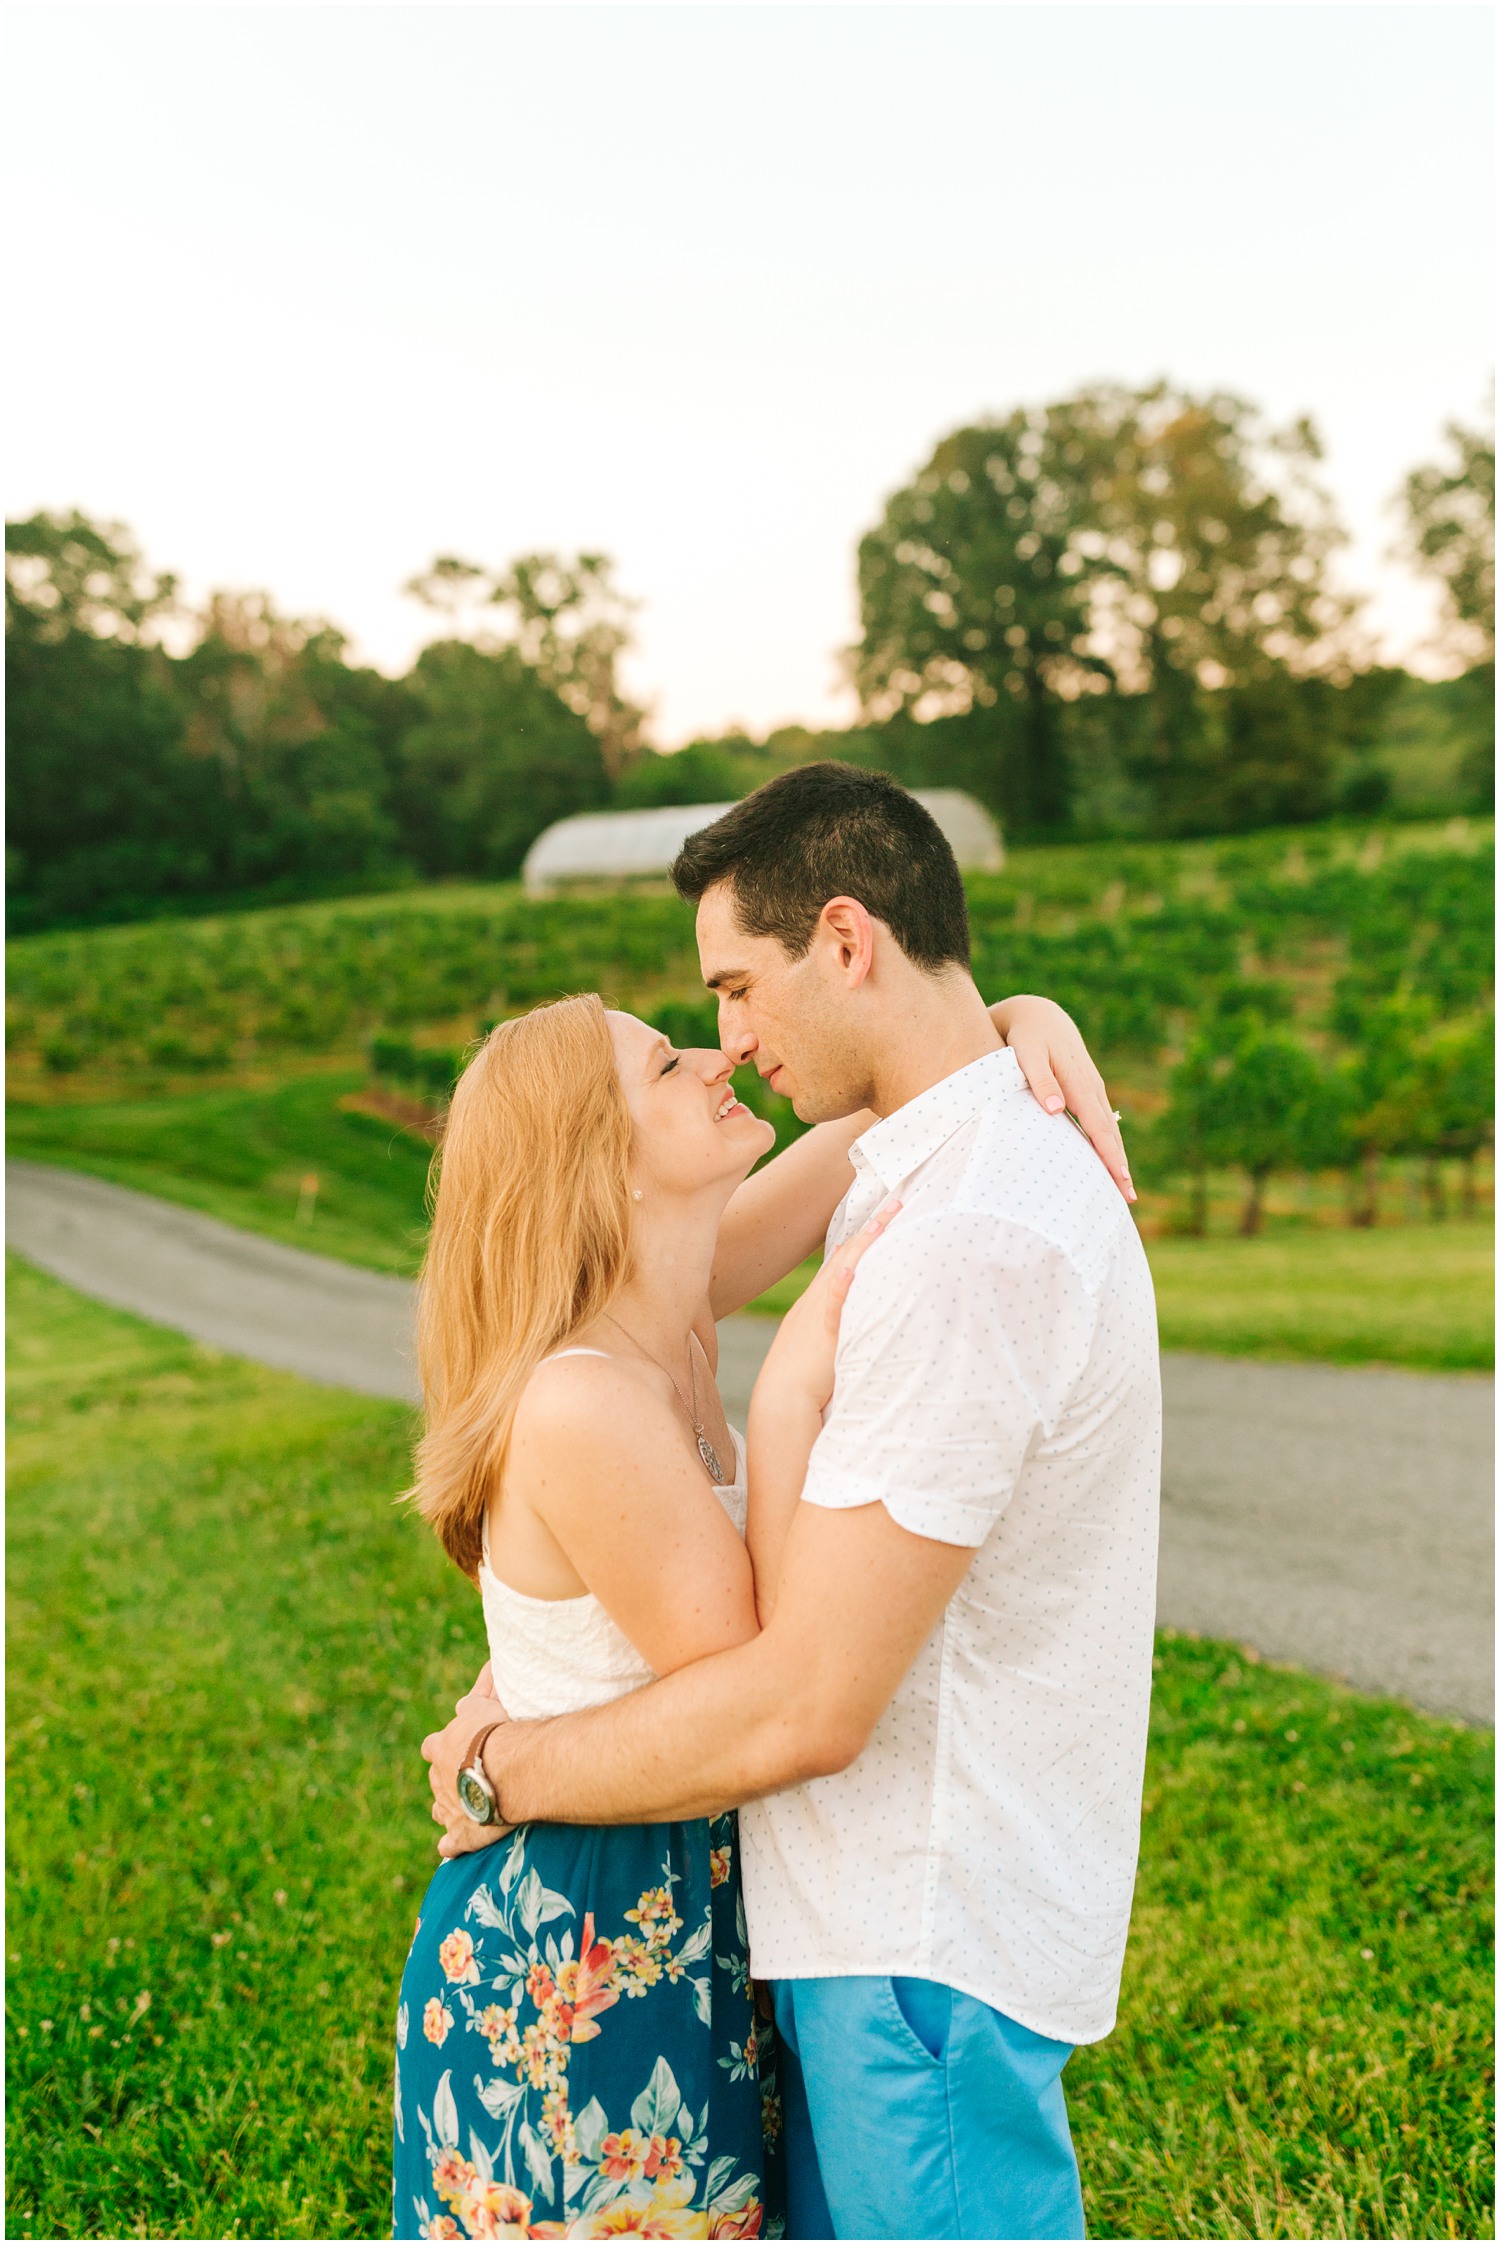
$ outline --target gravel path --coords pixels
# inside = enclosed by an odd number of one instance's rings
[[[1262,1653],[1477,1722],[1494,1720],[1493,1544],[1494,1380],[1174,1355],[1163,1358],[1166,1419],[1159,1618],[1165,1625],[1246,1642]],[[415,1400],[407,1284],[270,1242],[170,1204],[53,1167],[7,1163],[7,1245],[83,1292],[247,1357],[371,1395]],[[741,1417],[774,1326],[766,1319],[732,1318],[721,1329],[721,1386],[732,1416]]]
[[[164,1201],[60,1168],[8,1160],[6,1167],[6,1245],[87,1295],[164,1324],[220,1349],[372,1396],[417,1401],[412,1342],[412,1290],[408,1282],[279,1244]]]

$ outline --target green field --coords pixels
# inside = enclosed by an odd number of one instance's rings
[[[1163,1348],[1266,1359],[1388,1364],[1426,1370],[1483,1371],[1494,1365],[1494,1238],[1491,1224],[1474,1222],[1437,1227],[1351,1232],[1326,1229],[1274,1232],[1255,1240],[1147,1238]],[[783,1315],[809,1282],[818,1265],[811,1260],[773,1288],[754,1307],[765,1314]]]
[[[405,1478],[408,1414],[241,1364],[87,1303],[17,1264],[12,1273],[9,2235],[363,2235],[385,2228],[390,2017],[407,1935],[431,1855],[417,1740],[481,1657],[472,1597],[392,1500]],[[1165,1638],[1159,1656],[1142,1873],[1119,2031],[1068,2070],[1094,2234],[1123,2236],[1491,2235],[1486,2050],[1488,1739],[1210,1645]],[[645,1011],[700,1003],[686,913],[660,894],[527,902],[512,890],[450,890],[61,937],[10,946],[11,1153],[77,1168],[356,1264],[409,1275],[420,1257],[429,1148],[415,1132],[366,1112],[373,1028],[449,1051],[490,1015],[590,982]],[[1150,1166],[1166,1063],[1199,1009],[1242,978],[1281,977],[1294,1016],[1315,1042],[1337,992],[1400,986],[1463,1009],[1488,987],[1486,826],[1434,826],[1015,853],[1006,876],[974,888],[977,967],[988,988],[1043,987],[1075,1007],[1125,1110],[1167,1347],[1465,1370],[1493,1362],[1492,1243],[1487,1222],[1414,1223],[1418,1166],[1391,1162],[1378,1230],[1340,1229],[1337,1179],[1272,1180],[1264,1238],[1230,1237],[1240,1182],[1211,1179],[1212,1237],[1175,1237],[1182,1195]],[[806,1270],[758,1306],[784,1308]]]
[[[374,1031],[396,1028],[438,1045],[460,1043],[484,1021],[565,991],[591,987],[640,1011],[667,999],[701,999],[690,910],[670,893],[603,891],[536,901],[500,884],[490,888],[425,888],[383,897],[29,937],[8,944],[7,1050],[13,1094],[48,1099],[189,1088],[194,1082],[263,1080],[316,1057],[358,1059]],[[1189,843],[1100,843],[1013,850],[1003,873],[968,880],[975,970],[988,995],[1040,988],[1074,1010],[1093,1046],[1150,1096],[1162,1055],[1230,990],[1273,982],[1299,1025],[1316,1037],[1342,978],[1360,1000],[1401,987],[1449,1015],[1487,1004],[1493,969],[1493,821],[1457,818],[1446,823],[1308,828]]]
[[[306,1076],[260,1091],[230,1088],[162,1099],[11,1108],[10,1153],[72,1166],[280,1239],[381,1270],[411,1273],[420,1259],[429,1148],[414,1134],[340,1105],[364,1083],[362,1071]],[[1147,1237],[1165,1346],[1222,1353],[1400,1364],[1433,1369],[1483,1369],[1493,1362],[1493,1239],[1488,1222],[1404,1225],[1368,1231],[1305,1226],[1290,1216],[1274,1220],[1262,1239]],[[767,1312],[786,1309],[815,1266],[809,1266],[764,1297]],[[315,1174],[319,1188],[310,1220],[297,1216],[303,1178]],[[1146,1212],[1156,1204],[1148,1172],[1141,1171]]]
[[[408,1130],[339,1105],[365,1085],[364,1070],[311,1074],[259,1089],[226,1088],[174,1097],[41,1107],[11,1106],[6,1117],[10,1155],[53,1162],[185,1205],[232,1224],[374,1269],[410,1275],[418,1269],[426,1226],[424,1196],[432,1148]],[[303,1181],[311,1174],[319,1183],[310,1213],[299,1217]]]
[[[1489,1221],[1366,1231],[1322,1229],[1272,1234],[1255,1240],[1164,1238],[1148,1242],[1163,1347],[1244,1356],[1324,1359],[1344,1363],[1382,1362],[1436,1370],[1486,1370],[1494,1363],[1494,1234]]]
[[[255,1368],[91,1303],[11,1261],[8,2236],[370,2236],[386,2228],[391,2016],[407,1939],[432,1856],[419,1737],[481,1658],[474,1597],[392,1499],[405,1478],[408,1414]],[[1067,2073],[1093,2234],[1123,2237],[1475,2237],[1489,2234],[1489,1863],[1491,1738],[1194,1640],[1164,1637],[1159,1648],[1141,1874],[1119,2029]]]
[[[1479,1040],[1493,1000],[1493,823],[1473,817],[1424,822],[1350,823],[1182,843],[1097,843],[1013,850],[1004,871],[968,882],[975,971],[987,994],[1039,989],[1070,1006],[1101,1062],[1126,1122],[1169,1346],[1465,1368],[1490,1362],[1492,1321],[1479,1225],[1492,1208],[1493,1173],[1476,1092],[1451,1112],[1423,1073],[1426,1025]],[[699,985],[689,909],[659,887],[532,899],[503,886],[411,889],[389,896],[33,937],[9,944],[7,1015],[11,1149],[181,1200],[234,1222],[382,1269],[411,1272],[420,1255],[426,1146],[398,1124],[347,1110],[372,1089],[439,1100],[455,1057],[487,1020],[589,986],[658,1019],[678,1041],[708,1042],[717,1032]],[[1193,1182],[1173,1169],[1163,1122],[1174,1062],[1195,1037],[1234,1041],[1247,1021],[1265,1021],[1300,1043],[1349,1130],[1317,1141],[1317,1159],[1353,1167],[1268,1177],[1264,1241],[1182,1240]],[[1399,1117],[1371,1149],[1360,1133],[1361,1070],[1411,1037],[1406,1094],[1385,1097]],[[1232,1232],[1247,1187],[1239,1171],[1219,1167],[1203,1180],[1212,1235]],[[1379,1225],[1370,1237],[1340,1232],[1353,1174],[1378,1176]],[[750,1078],[743,1090],[786,1138],[797,1126],[789,1108]],[[1420,1223],[1424,1184],[1468,1220],[1440,1227]]]

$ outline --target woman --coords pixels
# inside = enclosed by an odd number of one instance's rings
[[[815,1248],[849,1180],[848,1147],[871,1117],[819,1126],[748,1182],[773,1133],[734,1098],[722,1052],[676,1052],[647,1025],[584,996],[561,1001],[492,1031],[457,1086],[445,1142],[421,1302],[421,1366],[429,1426],[418,1456],[417,1500],[450,1554],[481,1589],[497,1692],[514,1716],[543,1716],[596,1704],[755,1634],[754,1588],[745,1544],[746,1461],[714,1386],[715,1320],[753,1298]],[[732,1815],[667,1827],[525,1827],[493,1848],[443,1863],[429,1889],[403,1980],[397,2038],[395,2218],[397,2237],[755,2237],[781,2234],[771,2036],[751,1990]],[[994,1009],[1039,1096],[1057,1095],[1053,1064],[1122,1170],[1098,1080],[1065,1014],[1030,998]],[[867,1234],[815,1281],[835,1316]]]

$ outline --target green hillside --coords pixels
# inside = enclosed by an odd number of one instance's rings
[[[1397,998],[1440,1021],[1482,1019],[1492,976],[1492,838],[1488,823],[1460,820],[1393,827],[1341,826],[1214,842],[1086,846],[1014,851],[1003,874],[970,882],[976,968],[989,993],[1038,988],[1071,1007],[1100,1056],[1123,1112],[1169,1346],[1473,1369],[1492,1360],[1488,1165],[1418,1150],[1383,1157],[1372,1189],[1375,1229],[1346,1229],[1351,1180],[1334,1169],[1269,1179],[1263,1240],[1231,1240],[1245,1186],[1233,1166],[1215,1165],[1202,1183],[1210,1238],[1180,1239],[1191,1195],[1166,1158],[1161,1120],[1174,1056],[1202,1030],[1264,1014],[1336,1068],[1355,1055],[1364,1014]],[[678,1042],[712,1041],[716,1026],[697,979],[690,913],[661,889],[528,900],[514,887],[417,889],[390,897],[23,939],[9,946],[10,1152],[82,1170],[374,1268],[411,1273],[420,1258],[432,1116],[465,1042],[489,1017],[590,985],[657,1018]],[[796,1118],[746,1070],[742,1089],[788,1136]],[[1465,1223],[1413,1223],[1458,1197],[1470,1212]],[[1416,1046],[1417,1122],[1428,1089]],[[795,1280],[766,1299],[784,1307]]]
[[[363,1054],[371,1034],[392,1026],[439,1045],[461,1041],[488,1019],[584,987],[646,1012],[668,999],[701,1001],[689,909],[664,889],[528,899],[514,885],[413,889],[385,897],[29,937],[8,945],[7,1048],[12,1096],[33,1100],[88,1097],[122,1086],[154,1091],[209,1081],[245,1081]],[[1341,974],[1370,991],[1407,986],[1450,1012],[1485,999],[1492,974],[1493,821],[1456,818],[1444,824],[1312,827],[1192,844],[1106,843],[1014,851],[1003,874],[969,880],[976,971],[990,992],[1038,987],[1071,1007],[1099,1052],[1145,1075],[1230,985],[1286,977],[1293,1011],[1315,1031]]]

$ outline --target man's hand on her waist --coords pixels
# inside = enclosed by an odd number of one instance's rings
[[[508,1724],[510,1719],[502,1703],[495,1696],[490,1666],[487,1662],[471,1691],[456,1702],[454,1717],[444,1728],[424,1738],[420,1749],[429,1766],[429,1781],[433,1796],[432,1817],[445,1828],[437,1848],[441,1857],[449,1858],[483,1849],[509,1833],[514,1827],[501,1821],[481,1825],[466,1813],[458,1799],[457,1780],[475,1740],[488,1726]]]

